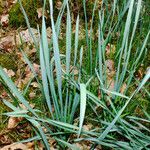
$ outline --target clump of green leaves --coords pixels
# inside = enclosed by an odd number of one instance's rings
[[[72,35],[72,28],[71,15],[68,1],[64,0],[56,21],[54,23],[53,12],[53,1],[49,0],[50,8],[50,13],[52,33],[51,42],[48,44],[46,29],[46,22],[43,14],[41,31],[39,29],[39,41],[36,41],[33,35],[28,18],[21,3],[21,8],[25,18],[36,48],[39,53],[41,73],[41,79],[35,72],[31,62],[27,57],[23,50],[21,50],[25,60],[29,66],[34,75],[35,80],[38,82],[42,96],[41,100],[43,103],[46,111],[34,109],[29,105],[28,101],[21,92],[19,92],[15,85],[5,72],[0,67],[0,74],[1,80],[5,83],[8,88],[7,90],[13,93],[14,104],[4,100],[3,101],[6,105],[14,111],[6,113],[8,116],[23,117],[31,123],[36,133],[36,136],[23,142],[42,139],[46,149],[50,150],[48,140],[49,136],[52,136],[63,148],[67,146],[73,149],[78,149],[72,144],[81,141],[90,141],[91,145],[91,149],[95,149],[98,144],[107,147],[117,149],[139,149],[148,148],[150,141],[150,131],[147,126],[150,117],[144,108],[142,109],[144,116],[141,118],[130,112],[125,111],[132,101],[136,101],[136,96],[140,91],[145,92],[149,96],[149,91],[145,90],[146,84],[150,77],[150,70],[148,70],[143,79],[137,84],[134,78],[134,74],[141,59],[142,55],[146,50],[147,42],[149,38],[150,30],[148,32],[141,45],[137,45],[135,56],[131,55],[135,41],[135,37],[141,9],[142,0],[135,1],[135,0],[124,2],[121,8],[116,0],[111,5],[110,10],[106,9],[108,2],[107,0],[102,1],[102,5],[98,14],[99,18],[98,27],[98,36],[96,41],[93,37],[94,15],[98,1],[96,0],[93,6],[92,20],[89,24],[86,12],[86,1],[83,0],[83,4],[85,19],[85,32],[86,36],[85,41],[85,45],[79,46],[79,41],[80,19],[79,14],[76,20],[75,29],[75,33],[74,37]],[[106,60],[106,45],[112,41],[113,41],[113,35],[117,32],[119,33],[116,43],[116,70],[114,78],[114,85],[111,90],[107,84],[110,79],[108,78]],[[65,54],[62,55],[60,51],[59,39],[62,17],[65,11],[67,12],[65,40],[66,48]],[[83,128],[85,118],[88,123],[88,120],[93,121],[98,127],[92,127],[95,129],[88,131]],[[22,103],[27,109],[27,110],[17,107],[18,103]],[[121,87],[126,84],[124,91],[121,94]],[[86,114],[87,108],[91,108],[90,114]],[[99,90],[100,96],[96,94],[96,89]],[[134,87],[132,93],[128,91],[132,87]],[[131,64],[129,64],[131,59],[135,61]],[[70,139],[70,135],[77,135]],[[44,11],[46,2],[45,0],[43,9]],[[125,18],[126,22],[122,22],[123,18]],[[93,43],[97,41],[97,45]],[[71,39],[74,38],[74,43]],[[96,84],[91,83],[96,81]],[[45,128],[46,132],[42,129]],[[75,55],[72,57],[72,53]]]

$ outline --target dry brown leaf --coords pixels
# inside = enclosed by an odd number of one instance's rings
[[[37,95],[33,92],[31,92],[29,95],[30,98],[32,99]]]
[[[110,59],[108,59],[107,61],[106,59],[106,63],[105,61],[107,69],[109,69],[109,71],[114,71],[115,69],[114,65],[114,61]]]
[[[29,55],[35,54],[36,53],[36,49],[34,48],[30,50],[29,51]]]
[[[109,43],[108,44],[106,47],[106,56],[108,56],[112,53],[113,55],[115,53],[116,49],[115,45],[113,45]]]
[[[36,82],[32,82],[31,85],[35,88],[39,87],[38,83]]]
[[[73,145],[77,146],[76,147],[82,150],[83,150],[83,148],[82,144],[77,143]]]
[[[107,60],[106,60],[105,64],[106,62],[106,71],[107,75],[109,78],[113,78],[115,74],[115,65],[113,60],[109,59]]]
[[[136,76],[140,81],[142,79],[144,75],[144,71],[143,67],[140,67],[137,72]]]
[[[16,44],[19,45],[21,44],[20,37],[21,36],[22,41],[26,43],[31,43],[32,44],[33,43],[33,39],[31,38],[29,30],[27,29],[28,30],[24,30],[20,32],[21,33],[16,35],[16,39],[14,40],[16,40]],[[31,28],[31,30],[37,42],[39,38],[38,32],[39,31],[33,28]]]
[[[13,128],[17,127],[17,125],[25,118],[21,117],[10,117],[8,121],[8,123],[7,128],[10,129],[15,129]],[[23,104],[19,104],[19,105],[23,110],[27,110],[27,109]],[[31,108],[34,108],[35,106],[35,104],[29,104]]]
[[[11,70],[7,70],[6,68],[2,69],[4,70],[6,74],[10,77],[13,77],[15,75],[14,71],[10,69]]]
[[[0,98],[4,98],[3,99],[7,97],[8,95],[6,91],[3,91],[0,96]]]
[[[9,14],[6,14],[1,16],[1,21],[0,21],[2,26],[5,27],[7,27],[9,22]]]
[[[1,150],[28,150],[27,146],[25,144],[19,143],[17,144],[13,144],[6,146],[5,145],[2,149],[1,147]]]
[[[21,79],[17,79],[19,80],[15,81],[15,85],[19,88],[17,89],[22,89],[23,87],[23,81]]]
[[[2,49],[8,52],[11,52],[12,51],[15,44],[14,35],[13,33],[10,34],[0,39],[0,49]]]
[[[17,126],[20,121],[18,118],[14,117],[10,117],[8,121],[7,129],[8,128],[9,129],[13,129]]]
[[[97,150],[102,150],[102,149],[101,145],[99,145],[94,149]]]
[[[26,142],[26,146],[29,148],[27,149],[31,148],[30,149],[34,147],[34,142],[29,142],[27,144]]]
[[[126,83],[124,83],[121,88],[120,91],[121,94],[123,94],[127,86]]]
[[[43,14],[43,9],[41,8],[37,8],[37,12],[39,20],[42,16]],[[44,16],[47,20],[47,14],[45,10],[44,12]]]
[[[17,0],[15,0],[12,2],[13,4],[17,3]]]
[[[90,124],[84,125],[83,124],[83,129],[88,130],[86,131],[90,131],[92,129],[93,125],[89,123]]]
[[[115,80],[113,79],[108,79],[108,84],[107,82],[108,88],[109,91],[113,91],[115,86]]]
[[[37,10],[38,18],[41,18],[42,16],[42,11],[43,9],[42,8],[38,8]]]
[[[13,142],[12,139],[7,135],[4,134],[0,135],[0,149],[2,145],[7,145],[12,143]]]
[[[56,7],[59,11],[60,10],[62,6],[62,2],[61,1],[57,1],[56,3]]]
[[[48,41],[50,40],[52,33],[52,31],[50,27],[49,27],[45,30],[47,31],[47,35]]]
[[[101,92],[99,88],[98,90],[98,97],[100,100],[101,96]]]
[[[35,63],[33,63],[33,67],[35,72],[38,73],[40,72],[40,65],[39,65]]]
[[[19,104],[19,105],[23,110],[27,110],[26,106],[22,105],[24,104]],[[35,106],[35,104],[29,104],[31,108],[34,108]]]
[[[56,144],[56,140],[54,138],[50,138],[49,141],[48,141],[51,146],[54,146]]]

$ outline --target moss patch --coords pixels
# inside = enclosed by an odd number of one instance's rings
[[[23,3],[22,4],[27,14],[30,24],[32,27],[36,27],[36,26],[38,22],[37,8],[41,7],[41,4],[39,0],[25,0],[21,2]],[[22,13],[22,12],[20,8],[20,4],[19,3],[15,3],[17,4],[14,4],[10,10],[9,15],[9,20],[10,20],[9,22],[11,27],[13,27],[17,28],[21,26],[26,27],[26,22]]]
[[[17,68],[16,62],[17,63],[15,60],[15,56],[11,54],[8,54],[4,53],[6,54],[0,53],[0,66],[3,66],[1,67],[14,70],[18,69]]]

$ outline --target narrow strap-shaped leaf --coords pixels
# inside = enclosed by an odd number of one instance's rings
[[[18,0],[22,11],[26,21],[27,26],[29,30],[29,34],[30,34],[32,38],[34,43],[37,50],[38,52],[38,45],[34,35],[31,29],[30,25],[29,20],[25,11],[22,5],[22,4],[21,0]]]
[[[13,82],[3,70],[1,66],[0,69],[0,75],[4,81],[10,89],[18,99],[18,101],[20,101],[31,113],[37,117],[37,115],[33,109],[31,107],[27,101],[23,96],[18,90],[14,83]]]
[[[49,144],[47,140],[47,138],[41,126],[38,122],[33,119],[28,119],[36,128],[37,126],[38,131],[39,129],[40,135],[41,136],[44,143],[46,149],[49,150],[50,150],[50,148]]]
[[[74,121],[73,120],[74,115],[76,111],[77,107],[79,103],[79,94],[77,92],[74,97],[71,111],[70,118],[70,122]]]
[[[125,45],[127,48],[128,37],[129,39],[129,34],[131,23],[132,14],[133,10],[134,0],[131,0],[130,3],[129,9],[126,21],[125,26],[123,37],[121,48],[120,47],[119,53],[120,53],[118,66],[117,69],[116,80],[115,85],[115,89],[118,93],[120,85],[118,84],[119,82],[120,71],[121,67],[121,63],[122,57],[124,51]]]
[[[49,0],[50,6],[50,14],[51,18],[52,32],[53,46],[54,52],[54,56],[56,68],[57,83],[58,85],[58,92],[60,100],[61,110],[61,114],[63,114],[63,107],[62,92],[62,74],[61,63],[59,50],[58,41],[57,34],[56,34],[54,22],[53,17],[53,5],[52,0]]]
[[[80,114],[79,127],[79,131],[78,136],[80,136],[82,128],[85,115],[86,105],[86,85],[84,84],[80,84]]]
[[[79,14],[77,17],[76,24],[75,37],[75,43],[74,56],[74,67],[76,65],[77,55],[78,46],[79,36]]]
[[[95,11],[97,5],[97,1],[99,0],[95,0],[93,9],[92,14],[92,18],[90,27],[90,31],[89,44],[89,54],[90,60],[89,58],[90,64],[90,73],[92,76],[92,71],[93,67],[92,69],[93,65],[93,59],[92,54],[93,56],[92,49],[92,45],[93,31],[93,25],[94,21]]]
[[[67,5],[67,20],[66,35],[66,73],[69,74],[70,66],[70,62],[71,48],[71,33],[72,35],[71,30],[71,19],[70,12],[68,4]]]
[[[136,91],[135,89],[135,91],[127,101],[120,111],[118,113],[114,119],[105,130],[98,139],[101,140],[103,140],[107,135],[116,122],[119,118],[122,113],[125,109],[133,97],[142,87],[143,85],[144,87],[144,85],[148,80],[150,77],[150,68],[147,73],[141,83],[138,87]]]
[[[66,146],[72,149],[73,150],[80,150],[80,149],[76,147],[76,146],[69,143],[61,139],[59,139],[55,137],[55,139],[59,142],[60,142]]]
[[[53,117],[52,108],[52,106],[50,98],[49,87],[48,89],[49,85],[48,87],[48,82],[46,72],[45,60],[44,62],[45,58],[44,60],[43,50],[41,44],[40,45],[40,63],[41,67],[42,81],[43,85],[44,93],[46,100],[46,102],[50,112],[51,112],[52,117]]]
[[[79,74],[78,81],[80,84],[81,76],[82,71],[81,73],[82,67],[82,63],[83,51],[83,45],[80,50],[80,62],[79,60],[80,65]]]
[[[133,41],[135,34],[136,29],[138,22],[139,19],[141,6],[142,0],[138,0],[136,14],[134,24],[132,35],[130,40],[129,49],[127,45],[126,48],[127,50],[128,48],[128,51],[126,55],[127,59],[126,57],[124,65],[122,68],[123,68],[122,71],[121,76],[120,74],[121,77],[120,78],[119,85],[121,86],[126,74],[127,70],[127,68],[129,60],[131,54],[131,50]]]
[[[72,35],[71,30],[71,19],[69,7],[67,2],[67,20],[66,35],[66,74],[69,75],[70,68],[70,64],[71,50],[71,33]],[[66,90],[66,97],[65,101],[64,114],[65,121],[66,121],[67,111],[68,106],[69,92],[68,88]],[[68,83],[67,82],[67,87],[68,87]]]

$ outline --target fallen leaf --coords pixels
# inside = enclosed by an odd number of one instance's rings
[[[0,149],[2,145],[7,145],[12,143],[13,142],[12,139],[9,139],[11,138],[7,135],[4,134],[0,135]]]
[[[40,65],[39,65],[35,63],[33,63],[33,67],[35,72],[38,73],[40,72]]]
[[[89,123],[87,125],[83,125],[83,129],[89,131],[92,129],[93,125]]]
[[[38,18],[41,18],[42,16],[42,11],[43,9],[42,8],[38,8],[37,10]]]
[[[106,62],[106,72],[108,77],[111,78],[115,75],[115,68],[114,61],[110,59],[106,60],[105,64]]]
[[[2,15],[1,18],[1,24],[3,27],[7,27],[9,22],[9,14],[4,14],[6,15]]]
[[[32,99],[37,95],[33,92],[31,92],[29,95],[30,98]]]
[[[4,98],[3,99],[7,97],[8,95],[6,91],[3,91],[1,95],[0,94],[0,98]]]
[[[17,34],[15,40],[16,40],[16,44],[18,45],[22,44],[20,40],[20,36],[21,36],[22,42],[25,43],[32,43],[30,44],[34,43],[34,42],[31,36],[30,35],[29,29],[25,30],[24,30],[19,33],[21,34]],[[33,36],[34,36],[36,41],[38,41],[39,37],[39,34],[37,29],[31,28],[31,30],[33,34]]]
[[[18,118],[14,117],[10,117],[8,121],[7,129],[8,128],[9,129],[13,129],[17,126],[20,121]]]
[[[62,2],[61,1],[57,1],[56,3],[56,7],[59,11],[60,10],[62,6]]]
[[[14,46],[15,46],[14,34],[12,33],[8,35],[2,38],[1,37],[0,44],[0,49],[4,50],[8,52],[11,52],[12,51]]]
[[[56,144],[56,140],[54,138],[50,138],[49,141],[48,141],[51,146],[54,146]]]
[[[121,88],[120,91],[121,94],[123,94],[127,86],[126,83],[124,83]]]
[[[52,31],[50,27],[49,26],[46,30],[47,32],[47,36],[48,40],[50,40],[52,33]]]
[[[17,0],[15,0],[12,2],[13,4],[17,3]]]
[[[110,91],[114,91],[115,83],[114,79],[108,79],[108,84],[107,82],[108,87],[108,90]],[[108,95],[110,95],[112,94],[108,93]]]
[[[114,61],[110,59],[108,59],[107,61],[106,59],[106,63],[105,61],[107,69],[109,69],[109,71],[114,71],[115,70],[114,67],[115,69],[114,65]]]
[[[141,80],[142,79],[144,75],[144,71],[143,67],[140,67],[137,72],[136,77],[139,79],[137,80]]]
[[[15,75],[14,71],[10,69],[11,70],[8,70],[5,68],[3,69],[8,76],[11,77],[15,76]]]
[[[43,15],[43,8],[37,8],[37,12],[39,20]],[[44,12],[44,16],[47,20],[47,14],[45,10]]]
[[[100,100],[101,96],[101,92],[99,88],[98,90],[98,97]]]
[[[13,144],[6,146],[5,145],[2,149],[1,147],[1,150],[28,150],[27,146],[25,144],[19,143],[17,144]]]
[[[19,104],[19,105],[23,110],[27,110],[27,109],[23,104]],[[34,108],[35,106],[35,104],[29,104],[31,108]]]
[[[31,148],[34,148],[34,142],[30,142],[26,143],[26,146],[29,148],[27,149]]]
[[[31,85],[35,88],[39,87],[38,83],[36,82],[32,82]]]
[[[115,45],[113,45],[109,43],[108,44],[106,47],[106,56],[109,56],[110,54],[114,54],[116,50],[116,49]]]

